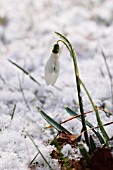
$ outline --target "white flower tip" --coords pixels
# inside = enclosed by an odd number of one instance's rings
[[[52,83],[46,81],[46,79],[45,79],[47,87],[48,86]]]

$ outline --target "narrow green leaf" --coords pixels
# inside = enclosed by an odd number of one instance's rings
[[[11,121],[13,118],[15,113],[16,107],[16,103],[13,108],[13,110],[11,116]]]
[[[96,149],[96,145],[91,135],[90,136],[90,144],[92,153],[94,153]]]
[[[87,89],[81,79],[79,79],[81,84],[83,87],[89,99],[96,114],[97,121],[101,131],[106,141],[106,145],[108,146],[108,142],[109,138],[105,130],[101,120],[97,109],[93,102],[93,101]]]
[[[36,144],[30,135],[27,133],[28,136],[38,151],[43,159],[46,163],[50,169],[51,170],[53,170],[44,156],[37,145]]]
[[[36,108],[45,120],[58,131],[63,132],[63,131],[67,131],[69,134],[70,132],[62,126],[60,125],[62,124],[59,124],[49,116],[44,112],[37,106]]]
[[[107,62],[105,53],[104,52],[102,48],[100,48],[102,55],[104,59],[104,60],[107,70],[109,77],[109,78],[112,82],[112,76]]]
[[[113,82],[112,75],[109,68],[106,58],[106,56],[103,50],[102,49],[101,47],[100,49],[104,60],[107,70],[110,81],[111,86],[111,90],[112,104],[112,111],[113,109]]]
[[[27,108],[28,108],[29,111],[30,109],[30,108],[28,104],[25,96],[24,91],[22,87],[21,81],[19,75],[18,77],[19,83],[21,94],[22,92],[23,99],[25,103]]]
[[[78,145],[80,152],[84,158],[87,162],[88,163],[90,163],[91,157],[82,143],[80,142]]]
[[[20,66],[9,59],[7,60],[14,65],[27,75],[28,75],[30,79],[36,83],[36,84],[41,85],[34,77],[30,75],[30,73]]]
[[[105,142],[103,138],[102,137],[99,132],[94,129],[91,130],[95,133],[99,140],[101,144],[104,144]],[[78,114],[68,107],[65,107],[66,111],[72,116],[77,116]],[[86,120],[86,125],[90,127],[91,128],[95,127],[90,123],[90,122]],[[82,121],[81,116],[80,116],[76,118],[79,120]]]
[[[28,167],[30,168],[34,161],[37,157],[39,153],[39,151],[35,156],[35,158],[34,156],[30,163]]]

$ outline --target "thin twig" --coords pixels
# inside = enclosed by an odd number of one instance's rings
[[[76,116],[72,116],[71,118],[67,119],[60,123],[61,124],[63,124],[69,121],[81,116],[84,115],[88,114],[94,111],[95,110],[91,110],[91,111],[86,112],[82,114],[80,114]],[[45,128],[52,128],[54,126],[48,126]]]
[[[87,131],[95,129],[100,128],[100,126],[95,126],[97,127],[93,127],[89,129],[87,129]],[[103,126],[107,126],[111,124],[113,124],[113,120],[112,122],[109,122],[105,124],[103,124]],[[77,137],[77,138],[81,136],[85,131],[84,131],[80,133]]]

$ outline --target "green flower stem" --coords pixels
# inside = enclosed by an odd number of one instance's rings
[[[81,95],[81,90],[79,78],[79,74],[78,67],[76,59],[76,55],[73,49],[72,50],[72,56],[74,64],[75,72],[76,81],[77,85],[78,96],[80,111],[80,113],[83,114],[82,117],[81,115],[82,120],[83,132],[85,129],[84,138],[85,136],[85,140],[88,146],[90,147],[89,142],[87,130],[86,125],[85,118],[84,114],[82,113],[84,113],[83,103]]]
[[[70,49],[66,42],[60,39],[60,40],[57,41],[57,45],[60,41],[61,42],[64,44],[65,44],[65,45],[70,52]]]
[[[73,49],[71,44],[67,38],[64,38],[66,37],[57,32],[55,32],[56,34],[60,36],[62,40],[58,40],[57,43],[61,41],[67,48],[68,49],[73,60],[74,65],[75,75],[77,86],[78,97],[80,109],[80,113],[82,114],[81,118],[82,116],[82,121],[83,131],[85,131],[84,135],[86,143],[89,147],[90,148],[88,136],[86,125],[85,118],[84,114],[83,116],[84,110],[83,105],[82,98],[80,94],[81,94],[81,90],[80,86],[79,75],[78,67],[76,59],[76,55],[74,49]]]

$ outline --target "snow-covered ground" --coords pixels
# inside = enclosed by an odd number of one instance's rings
[[[48,124],[40,115],[36,110],[36,106],[38,106],[44,110],[49,115],[59,122],[70,117],[64,108],[65,105],[77,110],[78,105],[77,94],[75,83],[73,63],[66,48],[61,43],[60,62],[61,68],[59,77],[54,87],[45,85],[44,74],[45,64],[51,53],[52,46],[59,38],[54,33],[55,30],[67,36],[75,49],[81,77],[89,91],[96,105],[100,106],[104,101],[108,110],[112,111],[111,98],[111,86],[104,60],[100,51],[100,46],[104,50],[109,68],[113,79],[113,4],[112,0],[63,0],[62,1],[54,0],[0,0],[0,80],[0,170],[27,170],[30,162],[38,152],[34,145],[28,137],[25,137],[26,132],[31,136],[54,170],[59,169],[57,162],[58,161],[50,159],[50,153],[53,148],[47,144],[54,138],[50,130],[44,129]],[[81,127],[81,123],[76,120],[73,120],[65,124],[65,127],[75,134],[79,134]],[[36,78],[40,85],[37,84],[16,67],[9,62],[8,59],[13,61],[27,70],[30,74]],[[42,158],[39,153],[35,161],[38,161],[37,168],[39,170],[48,170],[49,168]],[[92,109],[92,108],[87,97],[83,90],[84,108],[86,112]],[[103,123],[113,121],[113,117],[107,118],[104,112],[100,112]],[[95,125],[97,124],[94,112],[93,113],[87,116],[87,119]],[[113,137],[112,125],[105,127],[109,135]],[[11,122],[11,116],[15,103],[16,105],[15,115]],[[4,25],[2,21],[5,16],[7,19]],[[23,98],[22,92],[25,94]],[[64,153],[67,148],[65,146]]]

